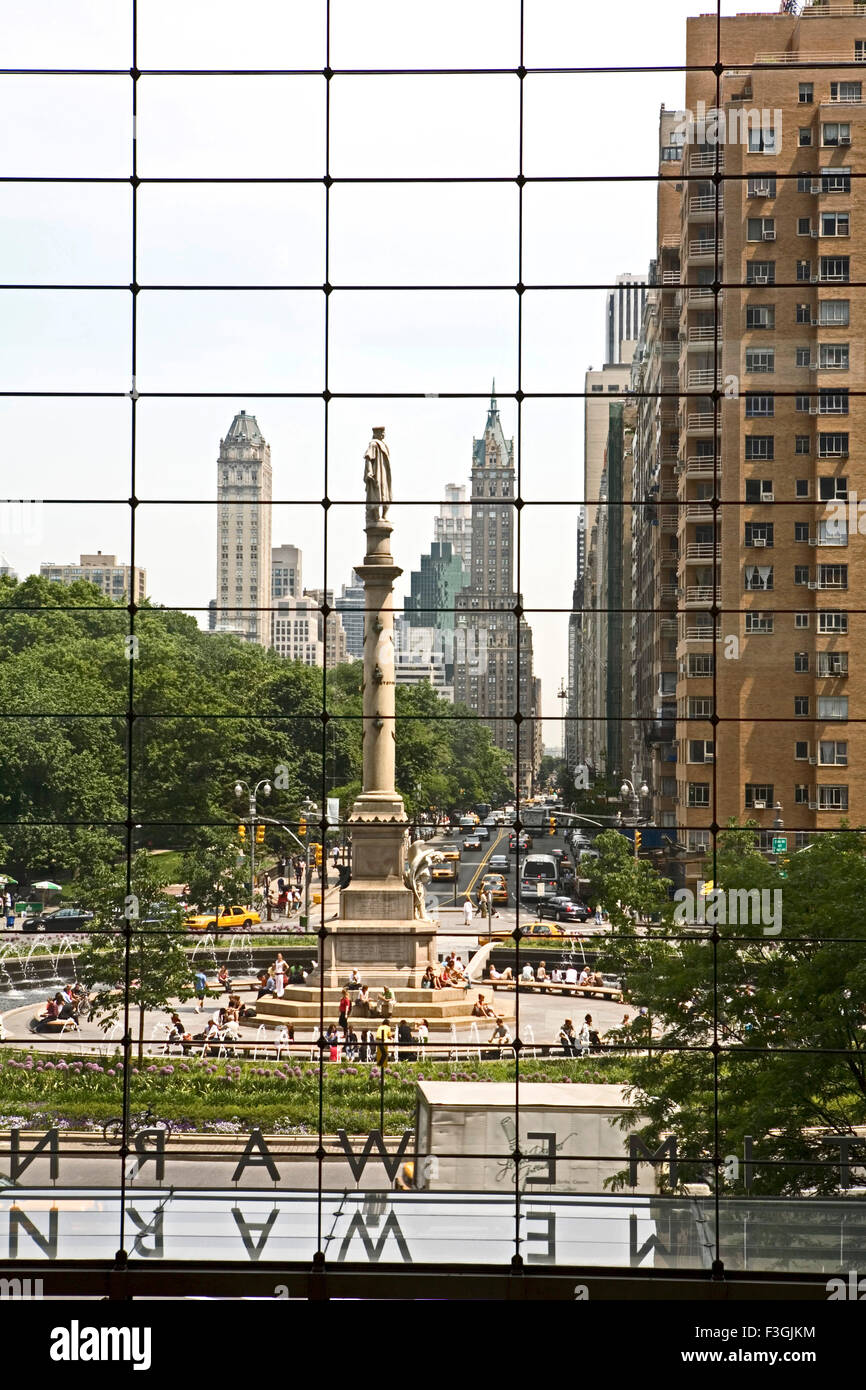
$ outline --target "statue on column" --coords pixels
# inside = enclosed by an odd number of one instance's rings
[[[388,447],[384,441],[385,427],[373,427],[373,437],[365,453],[364,479],[366,490],[366,505],[368,522],[387,518],[388,509],[392,499],[391,490],[391,473]]]

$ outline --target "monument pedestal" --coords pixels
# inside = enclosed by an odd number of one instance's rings
[[[352,969],[357,969],[363,982],[376,989],[388,984],[393,989],[419,989],[428,964],[436,964],[437,923],[429,921],[402,921],[398,926],[395,918],[377,919],[360,920],[341,919],[334,930],[328,932],[322,945],[322,973],[317,969],[309,978],[308,983],[316,984],[323,980],[326,988],[338,988],[346,983]]]

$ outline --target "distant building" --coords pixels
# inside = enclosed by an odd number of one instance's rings
[[[282,545],[271,549],[271,598],[276,599],[288,597],[299,597],[303,594],[302,569],[303,558],[301,550],[293,545]]]
[[[142,568],[119,564],[115,555],[108,555],[98,551],[94,554],[82,554],[78,564],[57,564],[53,562],[46,562],[40,565],[40,575],[55,583],[70,584],[78,580],[85,580],[95,585],[108,597],[116,601],[128,600],[139,604],[146,598],[146,571]]]
[[[279,599],[275,602],[272,614],[272,626],[273,646],[279,655],[288,660],[297,661],[308,666],[323,668],[325,659],[325,646],[322,630],[324,620],[316,601],[309,597]]]
[[[0,554],[0,577],[5,576],[17,580],[17,574],[10,564],[6,556]]]
[[[449,659],[442,640],[444,635],[441,629],[431,626],[426,627],[412,626],[403,615],[396,615],[394,626],[396,684],[416,684],[426,680],[432,684],[438,695],[453,702],[453,632],[449,634],[451,638],[452,655]]]
[[[325,661],[328,669],[355,659],[349,654],[346,636],[341,613],[332,610],[327,617],[320,612],[320,620],[319,635],[325,645]],[[304,591],[305,597],[312,599],[320,609],[324,605],[335,610],[334,590],[310,589]]]
[[[220,443],[218,462],[217,612],[216,631],[236,634],[247,641],[269,647],[272,633],[271,600],[271,519],[272,475],[269,445],[264,440],[255,417],[241,411],[234,418],[226,436]]]
[[[640,331],[647,292],[647,276],[624,273],[616,276],[616,287],[608,291],[606,299],[606,365],[630,363]]]
[[[440,543],[447,542],[451,545],[453,555],[461,560],[465,571],[468,576],[471,562],[472,503],[466,500],[466,485],[445,484],[445,501],[441,504],[439,513],[434,519],[434,540]]]
[[[342,586],[341,596],[336,599],[334,606],[339,613],[345,633],[348,655],[356,659],[363,659],[365,588],[353,570],[350,584]]]

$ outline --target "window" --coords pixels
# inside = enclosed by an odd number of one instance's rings
[[[808,498],[810,493],[809,483],[809,479],[795,479],[795,497],[799,499]]]
[[[811,282],[811,259],[798,259],[796,263],[796,278],[798,282]]]
[[[745,459],[750,460],[772,460],[774,456],[774,436],[762,436],[752,435],[745,438]]]
[[[747,503],[758,504],[763,500],[767,499],[767,495],[773,496],[773,488],[772,479],[750,479],[745,481],[745,499]]]
[[[759,176],[757,177],[749,177],[747,183],[747,197],[776,197],[776,180],[775,176]]]
[[[796,307],[796,324],[811,324],[811,306],[808,304],[798,304]]]
[[[835,476],[829,477],[819,477],[819,497],[821,501],[847,500],[848,493],[847,484],[847,478]]]
[[[794,585],[807,585],[809,582],[809,566],[798,565],[794,567]]]
[[[837,325],[842,326],[848,326],[850,319],[850,300],[820,300],[819,305],[819,323],[823,326]]]
[[[746,361],[745,371],[755,373],[774,373],[774,349],[746,349],[745,357]]]
[[[707,782],[688,782],[688,803],[689,807],[709,807],[710,803],[710,784]]]
[[[818,633],[827,635],[848,634],[848,613],[838,610],[824,610],[818,613],[818,624],[817,629]]]
[[[821,235],[828,237],[834,236],[847,238],[850,234],[850,217],[848,213],[831,213],[821,213]]]
[[[795,455],[809,455],[810,451],[810,436],[798,435],[795,438]]]
[[[766,129],[762,126],[757,128],[750,125],[748,136],[748,149],[749,153],[773,154],[777,152],[775,129]]]
[[[855,40],[854,47],[854,57],[855,61],[866,61],[866,39],[862,39],[860,40]]]
[[[851,145],[851,127],[849,122],[840,123],[829,122],[822,125],[822,145],[827,146]]]
[[[761,395],[754,393],[745,393],[745,418],[770,417],[774,416],[774,397],[770,395]]]
[[[747,240],[752,242],[775,239],[775,219],[770,217],[747,218]]]
[[[714,742],[711,740],[689,740],[689,748],[688,761],[694,763],[714,762]]]
[[[774,784],[746,784],[745,788],[745,807],[755,807],[757,802],[759,810],[762,802],[763,807],[772,807],[774,800]]]
[[[830,81],[830,101],[860,103],[862,99],[862,83],[858,81]]]
[[[848,651],[829,651],[817,653],[817,676],[827,678],[833,678],[848,677]]]
[[[772,549],[774,542],[774,523],[762,522],[746,522],[745,527],[745,538],[744,543],[746,547],[764,546]]]
[[[809,346],[797,347],[795,350],[795,365],[798,367],[809,367],[811,359],[811,350]]]
[[[847,389],[836,392],[823,388],[819,393],[819,413],[823,415],[834,414],[847,415],[849,411],[849,394]]]
[[[769,305],[749,305],[746,309],[746,328],[755,330],[766,329],[771,329],[775,327],[775,306]]]
[[[713,676],[714,660],[713,653],[705,654],[688,654],[687,673],[689,677],[703,678]]]
[[[794,540],[801,543],[809,541],[809,523],[805,522],[796,522],[794,525]]]
[[[750,610],[746,613],[745,624],[745,634],[750,635],[763,634],[772,636],[774,629],[774,615]]]
[[[809,798],[809,790],[806,785],[798,784],[794,788],[795,794],[795,804],[800,805],[807,805]]]
[[[689,697],[687,709],[689,718],[708,718],[712,716],[713,710],[713,702],[712,697]]]
[[[797,413],[809,413],[812,402],[810,395],[798,394],[795,397],[795,409]]]
[[[844,256],[840,257],[822,256],[819,262],[819,279],[823,282],[833,282],[846,283],[850,281],[850,257]]]
[[[744,570],[744,587],[746,591],[772,591],[774,587],[774,567],[770,565],[765,566],[747,565]]]
[[[687,849],[698,852],[708,850],[710,845],[710,831],[701,829],[689,829],[687,832]]]
[[[795,629],[808,629],[810,625],[810,614],[807,612],[798,612],[794,614],[794,625]]]
[[[809,654],[806,652],[794,652],[794,671],[801,674],[808,673],[809,669]]]
[[[845,433],[830,433],[818,432],[818,454],[819,458],[836,457],[847,457],[849,450],[849,435]]]
[[[799,147],[810,147],[812,144],[812,131],[810,127],[800,127],[798,133],[798,143]]]
[[[794,713],[795,717],[808,717],[809,711],[809,696],[794,696]]]
[[[746,285],[763,284],[775,284],[775,261],[751,261],[746,264]]]
[[[818,587],[822,589],[832,588],[841,589],[848,589],[848,565],[819,565],[817,569],[817,579]]]
[[[797,183],[797,193],[811,193],[812,177],[812,173],[808,172],[798,174]]]
[[[821,170],[821,193],[833,193],[837,192],[850,193],[851,187],[850,168],[831,168]]]
[[[807,236],[811,235],[812,226],[810,217],[801,217],[797,219],[797,234],[801,236]]]
[[[822,343],[819,347],[819,364],[822,369],[833,370],[849,370],[849,344],[832,344]]]
[[[843,785],[822,785],[817,788],[819,810],[848,811],[848,787]]]

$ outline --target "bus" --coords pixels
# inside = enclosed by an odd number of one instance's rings
[[[552,855],[540,854],[531,854],[523,862],[520,873],[520,896],[522,900],[536,900],[540,897],[554,896],[558,890],[558,868],[556,860]]]

